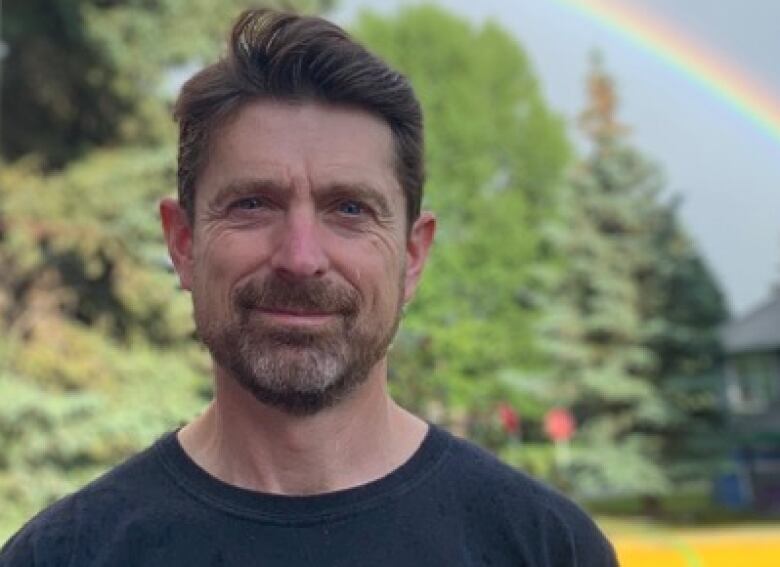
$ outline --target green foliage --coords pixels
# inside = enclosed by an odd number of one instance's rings
[[[38,155],[46,169],[59,168],[95,148],[109,145],[162,143],[171,139],[169,112],[165,99],[167,75],[176,68],[212,60],[220,49],[231,20],[249,4],[238,0],[113,0],[25,0],[5,3],[2,21],[2,35],[9,52],[3,63],[2,100],[3,125],[0,146],[3,156],[11,160],[33,153]],[[333,0],[300,0],[283,4],[294,4],[306,11],[317,11],[333,7]],[[266,1],[265,5],[281,5],[279,1]]]
[[[155,437],[190,418],[203,406],[210,393],[208,356],[194,343],[190,299],[178,289],[170,270],[156,212],[158,199],[175,191],[175,129],[170,118],[171,81],[179,70],[216,58],[230,20],[246,5],[234,0],[123,0],[36,0],[5,4],[1,31],[10,51],[3,63],[0,195],[0,379],[0,541],[37,510],[150,443]],[[313,10],[332,5],[328,0],[303,0],[300,5]]]
[[[506,462],[538,478],[553,479],[556,475],[556,468],[554,452],[554,448],[551,444],[542,442],[543,443],[519,443],[507,444],[500,453],[500,457]]]
[[[160,148],[95,151],[57,175],[44,175],[23,161],[8,167],[0,174],[0,201],[7,235],[1,252],[6,270],[4,274],[13,304],[6,316],[8,323],[22,327],[33,311],[46,311],[91,325],[119,340],[127,340],[136,333],[158,342],[175,341],[186,335],[192,326],[182,327],[180,298],[162,266],[166,256],[155,211],[157,200],[169,193],[173,183],[173,152]]]
[[[685,430],[705,431],[717,422],[710,370],[719,357],[715,329],[725,313],[718,288],[677,219],[675,207],[658,203],[662,182],[656,169],[625,143],[603,90],[585,122],[596,150],[563,180],[571,156],[561,120],[546,107],[525,52],[496,23],[474,26],[435,7],[418,5],[388,17],[366,14],[356,23],[357,36],[412,78],[426,115],[428,178],[426,203],[440,218],[437,242],[418,297],[410,307],[391,354],[391,387],[401,403],[435,421],[442,422],[500,452],[509,462],[583,493],[611,491],[661,493],[670,481],[660,463],[680,462],[680,454],[710,455],[711,435],[696,450],[676,441]],[[196,413],[210,396],[208,357],[192,340],[191,304],[170,273],[156,213],[157,202],[175,188],[174,128],[168,116],[174,75],[216,56],[224,30],[243,4],[233,0],[36,0],[10,3],[3,14],[3,36],[11,51],[4,62],[0,184],[0,463],[0,540],[39,508],[90,479]],[[564,462],[541,433],[544,413],[557,404],[574,408],[581,426]],[[509,401],[522,415],[524,444],[509,438],[495,414],[498,401]],[[314,11],[332,5],[329,0],[303,0],[299,4]]]
[[[43,377],[18,374],[8,367],[0,370],[0,395],[5,402],[0,413],[0,445],[3,449],[0,459],[0,500],[5,511],[0,528],[0,540],[11,529],[40,508],[98,475],[108,467],[141,450],[163,432],[194,416],[204,403],[204,374],[196,370],[203,353],[160,352],[150,347],[122,348],[105,341],[94,350],[80,354],[80,365],[101,364],[106,373],[101,381],[76,389],[72,385],[52,383],[57,374],[42,374],[48,380],[42,385],[30,379]],[[24,351],[32,357],[38,354],[32,346]],[[97,343],[101,338],[92,336]]]
[[[650,246],[653,252],[653,270],[642,274],[641,282],[643,302],[642,308],[646,321],[645,341],[658,359],[655,382],[668,406],[670,416],[662,431],[666,441],[663,448],[663,461],[670,476],[678,481],[705,478],[730,448],[721,407],[722,376],[717,371],[721,364],[723,355],[717,332],[728,316],[724,298],[712,274],[680,224],[677,215],[677,201],[658,209]]]
[[[541,227],[556,211],[558,184],[569,153],[562,122],[546,107],[529,61],[514,39],[493,22],[477,28],[433,6],[405,8],[389,18],[365,14],[356,25],[356,35],[410,78],[421,100],[426,118],[428,183],[426,187],[426,206],[435,211],[439,219],[437,239],[422,287],[406,315],[402,334],[395,346],[392,360],[394,393],[405,404],[426,414],[445,408],[441,421],[453,422],[465,417],[473,434],[484,425],[498,400],[510,395],[499,378],[506,369],[533,366],[539,360],[532,329],[536,310],[525,297],[539,291],[535,273],[549,261]]]
[[[536,390],[541,400],[573,408],[580,425],[564,481],[580,493],[628,493],[652,496],[662,494],[679,478],[674,467],[683,457],[689,462],[702,459],[706,452],[701,433],[717,423],[718,382],[713,375],[720,355],[716,332],[725,315],[724,302],[717,285],[677,220],[676,205],[661,202],[663,182],[659,171],[626,142],[624,127],[616,121],[616,98],[611,80],[596,63],[589,79],[590,103],[582,117],[582,125],[592,144],[592,152],[573,172],[564,203],[564,224],[553,238],[566,261],[551,306],[541,326],[552,365],[547,373],[524,381],[548,384]],[[691,453],[691,444],[681,442],[687,431],[697,431],[698,450]]]

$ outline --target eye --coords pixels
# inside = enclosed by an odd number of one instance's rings
[[[257,197],[247,197],[236,201],[230,205],[230,209],[253,210],[260,209],[266,207],[266,203],[261,198]]]
[[[366,212],[366,207],[362,203],[352,200],[341,201],[338,205],[338,211],[343,214],[350,216],[356,216]]]

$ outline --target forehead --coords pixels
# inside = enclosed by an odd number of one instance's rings
[[[303,183],[313,187],[320,184],[351,183],[370,185],[402,195],[395,176],[392,132],[386,122],[370,113],[355,108],[310,102],[294,103],[262,100],[247,103],[226,123],[214,133],[206,165],[199,183],[199,191],[209,191],[215,186],[221,186],[237,178],[258,177],[277,179],[280,183],[294,185]]]

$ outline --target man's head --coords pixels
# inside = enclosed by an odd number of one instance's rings
[[[232,37],[232,55],[198,74],[184,88],[176,110],[181,123],[179,201],[165,200],[160,207],[168,245],[183,287],[192,291],[198,334],[208,347],[217,366],[262,402],[292,413],[312,413],[339,402],[361,385],[381,364],[398,325],[402,305],[413,296],[436,225],[431,215],[418,212],[422,188],[421,121],[418,105],[406,81],[352,41],[338,28],[321,20],[266,12],[249,12],[238,21]]]
[[[176,104],[174,114],[180,125],[178,179],[179,201],[193,221],[197,181],[208,160],[211,143],[217,131],[241,108],[249,102],[262,99],[292,102],[318,102],[361,109],[382,119],[390,127],[393,137],[394,169],[406,199],[407,226],[411,227],[420,212],[424,181],[423,121],[421,108],[407,79],[350,38],[340,27],[320,18],[260,9],[245,11],[235,23],[230,38],[227,55],[218,62],[203,69],[184,84]]]

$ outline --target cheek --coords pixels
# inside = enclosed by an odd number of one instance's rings
[[[350,282],[358,289],[366,303],[376,309],[387,310],[396,309],[399,291],[404,274],[405,258],[403,244],[396,239],[382,235],[373,235],[358,242],[342,243],[339,249],[339,263],[342,271]]]
[[[260,240],[249,235],[236,233],[220,235],[203,242],[196,250],[195,285],[200,293],[209,298],[210,302],[229,302],[231,293],[235,285],[249,274],[255,273],[259,263],[263,260],[259,244]]]

